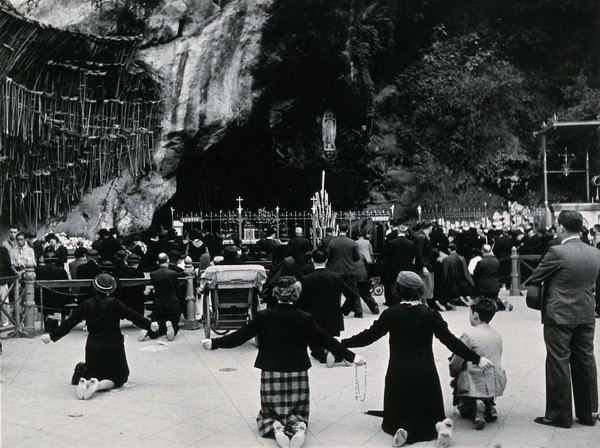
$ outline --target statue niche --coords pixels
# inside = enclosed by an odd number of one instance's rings
[[[322,137],[325,151],[335,151],[336,149],[335,145],[336,133],[336,118],[334,114],[331,110],[326,110],[323,115],[322,122]]]

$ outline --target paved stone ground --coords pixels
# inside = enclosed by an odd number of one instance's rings
[[[274,439],[261,439],[256,430],[255,417],[260,405],[259,390],[260,372],[253,367],[256,349],[252,342],[236,349],[206,352],[199,343],[204,331],[182,331],[171,343],[165,340],[137,342],[138,330],[124,322],[123,330],[131,373],[128,384],[122,389],[97,394],[89,401],[76,400],[76,387],[69,384],[74,365],[83,359],[86,334],[79,326],[59,342],[43,345],[41,337],[3,340],[1,379],[1,446],[5,448],[43,447],[224,447],[276,446]],[[545,353],[538,313],[526,308],[523,297],[512,298],[514,312],[500,312],[491,324],[504,336],[503,365],[509,375],[506,395],[498,400],[499,420],[476,432],[471,422],[461,419],[451,404],[447,362],[450,352],[436,340],[434,348],[436,360],[444,391],[447,415],[455,420],[454,447],[600,447],[600,426],[586,427],[575,423],[571,429],[557,429],[534,424],[533,419],[544,412],[544,365]],[[368,359],[366,402],[355,401],[355,367],[335,367],[330,369],[318,364],[309,370],[311,385],[311,415],[306,447],[390,447],[392,439],[380,429],[381,419],[363,414],[367,409],[382,409],[384,378],[388,356],[387,337],[370,346],[356,350]],[[467,308],[460,308],[456,311],[442,313],[457,336],[469,326]],[[365,319],[347,318],[345,335],[351,335],[369,326],[376,316],[365,313]],[[413,444],[417,447],[434,447],[436,442]],[[600,360],[600,343],[596,335],[596,357]],[[358,377],[362,388],[363,368],[358,368]]]

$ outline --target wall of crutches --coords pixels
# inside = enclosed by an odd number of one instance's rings
[[[152,170],[152,154],[160,129],[160,104],[155,86],[148,76],[131,62],[140,39],[132,37],[106,37],[55,29],[26,18],[0,7],[0,162],[0,212],[4,220],[38,227],[38,223],[66,213],[90,190],[106,183],[126,169],[135,177]]]

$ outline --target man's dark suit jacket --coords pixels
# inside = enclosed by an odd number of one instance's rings
[[[394,282],[400,271],[414,271],[415,269],[414,261],[415,257],[415,242],[404,236],[400,236],[388,242],[385,249],[384,281]]]
[[[299,267],[306,273],[304,268],[310,261],[309,256],[306,254],[312,250],[312,244],[308,239],[303,236],[295,236],[289,240],[288,245],[291,249],[291,255],[298,264]]]
[[[43,289],[41,294],[43,298],[44,307],[53,308],[63,308],[65,304],[73,302],[73,299],[68,295],[69,291],[68,288],[64,289],[53,287],[50,289]],[[35,271],[37,280],[68,280],[68,274],[64,269],[52,264],[39,264]],[[55,309],[45,309],[43,314],[51,314],[58,311]],[[36,289],[36,302],[40,305],[40,291]],[[62,291],[66,294],[61,294]]]
[[[415,235],[415,267],[418,273],[422,272],[423,268],[426,267],[431,273],[433,270],[431,262],[432,251],[432,247],[430,239],[422,230]]]
[[[144,293],[145,289],[144,285],[123,288],[119,285],[114,295],[130,307],[132,308],[140,314],[143,315],[144,311],[144,303],[145,297]],[[142,279],[145,277],[143,272],[138,269],[125,265],[116,266],[115,275],[120,279]]]
[[[154,312],[160,314],[175,314],[180,315],[180,310],[178,296],[178,273],[165,266],[160,266],[159,268],[151,272],[150,273],[150,278],[155,291],[154,306]]]
[[[311,314],[317,323],[331,335],[339,336],[340,332],[344,330],[344,323],[341,304],[341,297],[342,291],[346,297],[351,294],[341,275],[326,269],[319,268],[307,275],[302,280],[302,292],[297,305],[301,309]]]
[[[99,265],[93,260],[88,260],[87,262],[79,266],[76,271],[77,279],[92,279],[101,273],[101,269]],[[88,287],[81,287],[79,290],[79,294],[86,294],[78,298],[79,303],[80,302],[95,295],[93,288],[90,286]]]
[[[101,246],[98,250],[103,260],[108,260],[113,261],[117,252],[122,249],[122,247],[118,240],[113,236],[111,235],[102,240]]]
[[[329,260],[327,265],[329,269],[342,275],[354,275],[355,271],[354,263],[360,259],[358,248],[355,244],[354,241],[345,235],[339,235],[331,240],[328,246],[328,250]]]
[[[306,371],[311,365],[307,352],[307,344],[312,343],[332,352],[335,356],[353,362],[355,357],[354,353],[343,346],[316,323],[311,315],[294,307],[290,304],[279,304],[266,310],[258,312],[255,318],[239,330],[220,338],[212,339],[212,349],[237,347],[257,335],[259,349],[254,367],[267,371],[284,372]]]
[[[499,280],[499,261],[494,255],[486,255],[478,262],[474,270],[473,279],[475,287],[478,293],[484,296],[489,295],[496,298],[501,288]]]

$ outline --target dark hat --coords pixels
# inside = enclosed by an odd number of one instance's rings
[[[58,237],[53,233],[50,233],[45,236],[45,240],[46,242],[50,242],[50,240],[54,239],[58,241]]]
[[[44,261],[55,260],[57,260],[58,259],[55,252],[46,252],[43,256]]]
[[[110,233],[109,232],[106,228],[102,228],[98,230],[98,235],[102,237],[107,236],[109,236]]]
[[[396,281],[400,285],[410,289],[418,289],[424,287],[423,282],[419,275],[413,272],[409,271],[401,271],[398,275]]]
[[[76,258],[80,258],[84,256],[88,253],[88,250],[84,247],[80,247],[82,246],[78,247],[77,247],[74,252],[74,257]]]
[[[174,260],[178,260],[181,258],[181,254],[176,250],[170,250],[168,253],[168,255],[169,259]]]
[[[115,254],[115,258],[119,260],[125,260],[127,256],[127,252],[125,250],[121,249],[122,250],[118,250]]]
[[[88,250],[87,254],[88,258],[91,258],[96,259],[94,258],[99,258],[100,255],[98,251],[97,250],[92,248],[93,249]]]
[[[139,263],[141,262],[141,258],[139,255],[135,254],[131,253],[133,254],[129,254],[126,259],[127,263],[131,263],[131,264],[135,263]]]
[[[115,267],[114,263],[108,260],[105,260],[100,263],[100,268],[105,271],[110,271],[110,272],[114,271]]]
[[[109,274],[103,273],[96,276],[93,281],[93,286],[95,290],[101,293],[106,294],[111,294],[116,290],[117,286],[116,280]]]
[[[222,253],[223,257],[227,260],[235,259],[237,258],[239,254],[238,249],[236,246],[228,246],[223,249]]]

